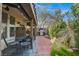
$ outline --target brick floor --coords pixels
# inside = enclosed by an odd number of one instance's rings
[[[39,56],[50,56],[50,52],[51,46],[52,45],[50,41],[50,39],[49,39],[44,36],[37,36],[36,39],[35,43],[36,41],[36,55]]]

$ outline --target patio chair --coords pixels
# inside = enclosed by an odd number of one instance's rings
[[[6,41],[4,35],[2,35],[2,36],[7,47],[3,50],[2,51],[2,55],[5,56],[9,56],[15,54],[17,54],[18,49],[19,45],[18,47],[19,43],[20,42],[15,41],[10,43],[6,43],[8,42]]]
[[[25,48],[24,49],[26,48],[29,49],[29,46],[33,44],[32,43],[31,38],[27,37],[26,36],[23,40],[22,38],[22,41],[20,41],[21,46]]]

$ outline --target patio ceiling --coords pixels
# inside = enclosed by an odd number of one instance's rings
[[[32,8],[30,3],[4,3],[4,5],[8,5],[7,6],[16,8],[21,12],[22,12],[25,17],[29,19],[29,21],[33,19],[35,24],[36,24],[37,20],[36,22],[35,10],[34,12],[34,7]]]
[[[21,4],[24,9],[27,13],[30,18],[34,19],[34,15],[30,4],[28,3],[23,3]]]
[[[30,16],[31,19],[34,19],[34,24],[37,24],[36,16],[35,9],[34,5],[29,3],[21,3],[21,4],[26,12],[27,12],[28,16]]]

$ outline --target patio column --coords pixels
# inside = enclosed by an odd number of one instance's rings
[[[33,31],[33,19],[31,19],[31,34],[32,40],[34,40]]]
[[[36,39],[37,29],[35,24],[34,29],[34,41]]]
[[[0,48],[1,46],[1,39],[2,27],[1,23],[2,15],[2,4],[0,4]],[[0,57],[1,55],[1,48],[0,50]]]
[[[31,41],[32,45],[31,48],[33,48],[33,42],[34,38],[33,31],[33,19],[31,19],[31,31],[32,43]]]

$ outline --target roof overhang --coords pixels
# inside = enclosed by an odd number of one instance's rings
[[[22,5],[24,9],[30,17],[30,18],[34,20],[35,24],[37,24],[36,17],[35,8],[34,4],[30,3],[24,3],[20,4]]]

